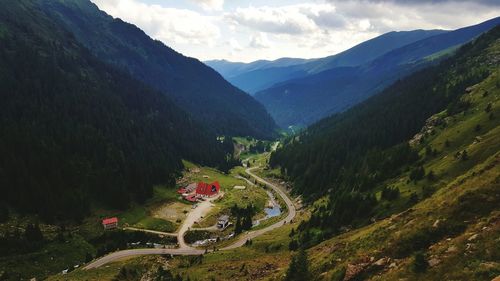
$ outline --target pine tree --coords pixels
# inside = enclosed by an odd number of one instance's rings
[[[287,281],[300,281],[311,280],[311,275],[309,271],[309,266],[307,258],[307,254],[304,248],[300,248],[299,252],[293,257],[291,261],[284,280]]]
[[[25,230],[25,238],[30,242],[39,242],[43,241],[44,238],[42,233],[39,227],[38,223],[34,225],[32,224],[30,224],[28,225]]]
[[[246,214],[244,218],[243,217],[242,226],[242,230],[248,230],[252,228],[252,216],[250,214]]]
[[[9,216],[9,211],[7,207],[1,204],[0,205],[0,223],[2,223],[8,220]]]
[[[413,260],[412,268],[415,273],[419,273],[424,272],[426,271],[429,265],[424,253],[419,251],[420,252],[415,253]]]
[[[239,216],[238,215],[235,225],[235,234],[240,234],[242,231],[241,220]]]
[[[464,150],[461,154],[460,159],[463,161],[465,161],[469,159],[468,153],[467,150]]]

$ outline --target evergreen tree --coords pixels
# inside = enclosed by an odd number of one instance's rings
[[[419,166],[415,168],[411,171],[409,178],[410,176],[410,180],[417,182],[423,178],[425,174],[425,170],[424,170],[423,166]]]
[[[239,216],[238,216],[236,220],[235,227],[234,232],[235,230],[235,234],[240,234],[242,231],[241,220]]]
[[[9,218],[9,212],[8,208],[4,205],[0,203],[0,223],[6,222]]]
[[[423,252],[419,251],[420,252],[416,252],[413,257],[412,270],[416,273],[421,273],[426,271],[429,265],[425,255]]]
[[[462,161],[467,161],[469,158],[467,150],[465,150],[461,153],[460,158]]]
[[[284,281],[300,281],[311,280],[311,275],[309,271],[309,264],[307,258],[307,253],[302,247],[297,254],[293,257],[291,261],[285,277]]]
[[[251,214],[246,214],[243,219],[242,224],[242,229],[244,230],[248,230],[252,228],[252,218]]]
[[[25,230],[25,237],[27,241],[32,242],[39,242],[43,241],[44,238],[42,233],[39,227],[38,223],[36,224],[28,224]]]
[[[299,245],[297,241],[298,240],[292,239],[289,244],[289,250],[294,251],[298,249]]]

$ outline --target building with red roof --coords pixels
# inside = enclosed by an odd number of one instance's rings
[[[220,193],[220,186],[219,182],[215,181],[215,182],[208,184],[203,182],[199,182],[196,189],[196,194],[203,197],[212,197]]]
[[[187,194],[192,192],[196,189],[197,185],[196,183],[192,183],[188,185],[188,186],[180,188],[177,192],[177,193],[182,194]]]
[[[191,194],[186,196],[185,195],[184,199],[190,202],[197,202],[197,195],[195,194]]]
[[[105,230],[114,229],[118,227],[118,219],[117,217],[113,217],[111,218],[107,218],[102,221],[102,224]]]

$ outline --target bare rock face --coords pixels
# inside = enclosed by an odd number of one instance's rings
[[[500,281],[500,275],[498,276],[491,280],[494,281]]]
[[[427,136],[433,133],[434,132],[434,128],[443,124],[446,124],[446,120],[439,116],[435,115],[427,119],[424,126],[422,127],[421,131],[414,136],[409,142],[410,145],[413,146],[418,144]]]

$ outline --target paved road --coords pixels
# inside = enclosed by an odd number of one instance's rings
[[[155,255],[162,254],[185,255],[199,255],[205,253],[205,251],[190,247],[184,242],[183,235],[194,221],[197,221],[207,206],[199,206],[205,203],[212,204],[207,200],[200,204],[194,211],[199,210],[198,212],[191,212],[183,225],[179,231],[178,238],[180,247],[177,249],[133,249],[120,251],[112,253],[92,262],[83,268],[86,269],[90,269],[97,268],[108,263],[128,257],[140,255]],[[280,227],[286,222],[288,223],[296,216],[296,210],[294,204],[284,191],[279,187],[267,181],[252,173],[251,171],[260,167],[247,168],[245,172],[260,182],[275,190],[277,194],[282,197],[286,204],[288,209],[287,217],[274,224],[262,229],[248,232],[239,236],[236,242],[219,250],[227,250],[237,248],[243,246],[247,240],[255,238],[265,233]]]
[[[224,195],[222,193],[217,196],[198,203],[196,208],[190,211],[188,215],[181,226],[178,232],[177,238],[180,249],[189,250],[189,249],[197,251],[196,249],[189,246],[184,240],[184,235],[187,231],[191,229],[194,224],[195,223],[201,220],[202,217],[208,214],[208,213],[213,206],[212,200],[213,201],[215,200]]]
[[[178,235],[177,233],[173,233],[158,231],[145,229],[130,227],[123,227],[124,230],[129,230],[143,232],[156,234],[161,235],[177,237]]]
[[[152,248],[150,249],[134,249],[119,251],[112,253],[101,258],[91,263],[84,267],[84,269],[90,269],[97,268],[106,264],[112,262],[129,257],[133,256],[144,255],[158,255],[162,254],[185,255],[199,255],[205,252],[202,250],[198,250],[193,248],[185,249],[160,249]]]
[[[285,223],[289,223],[296,215],[296,210],[294,205],[291,199],[287,195],[282,188],[275,185],[252,173],[251,171],[260,167],[254,167],[246,169],[246,173],[250,175],[254,178],[259,182],[264,184],[273,189],[278,195],[282,197],[286,204],[287,205],[288,213],[286,217],[278,222],[274,224],[259,230],[251,231],[242,235],[240,235],[238,241],[226,247],[220,250],[227,250],[237,248],[243,246],[247,240],[255,238],[265,233],[280,227]]]

